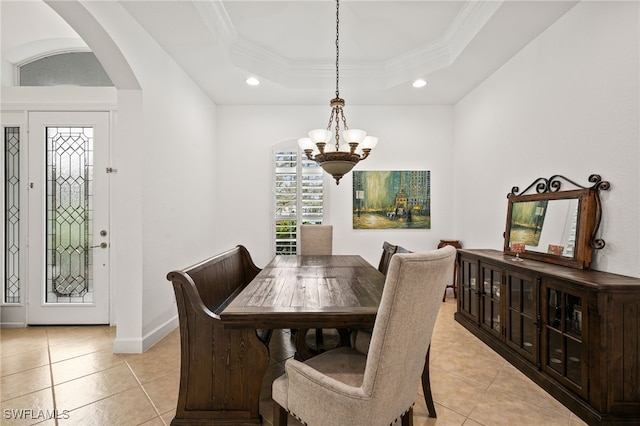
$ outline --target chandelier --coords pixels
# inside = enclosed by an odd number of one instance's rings
[[[335,98],[330,101],[331,112],[326,129],[315,129],[310,131],[307,138],[300,138],[297,143],[309,159],[316,162],[339,183],[340,179],[351,170],[358,162],[367,158],[372,150],[377,145],[378,137],[368,136],[364,130],[356,129],[349,129],[344,112],[345,101],[339,95],[339,0],[336,0],[336,85]],[[332,134],[331,127],[333,123],[335,127],[334,134],[335,144],[331,145]],[[340,122],[342,122],[343,129],[342,136],[344,143],[340,142]]]

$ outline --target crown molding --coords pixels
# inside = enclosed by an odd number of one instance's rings
[[[424,76],[451,65],[478,34],[503,3],[503,0],[468,0],[463,6],[441,38],[416,49],[401,54],[385,61],[369,62],[341,62],[340,76],[347,79],[358,77],[363,85],[373,84],[377,86],[392,87],[412,80],[418,76]],[[335,77],[335,65],[326,62],[310,61],[295,61],[261,47],[241,37],[237,32],[221,0],[193,1],[211,34],[224,45],[233,65],[248,72],[270,80],[285,87],[298,89],[323,87]]]
[[[463,51],[478,34],[503,3],[504,1],[482,0],[480,1],[467,1],[444,34],[442,38],[422,47],[397,56],[386,62],[386,87],[391,87],[414,79],[418,76],[424,76],[452,65]]]

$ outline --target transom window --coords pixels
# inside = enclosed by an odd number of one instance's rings
[[[58,86],[63,85],[86,86],[113,86],[112,82],[93,52],[64,52],[40,58],[27,63],[23,64],[18,67],[19,75],[19,86]]]

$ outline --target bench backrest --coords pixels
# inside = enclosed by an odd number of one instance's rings
[[[212,257],[198,264],[192,266],[182,271],[191,278],[197,289],[199,296],[206,307],[213,312],[219,313],[233,296],[243,288],[261,271],[253,262],[245,246],[238,246],[232,249]]]

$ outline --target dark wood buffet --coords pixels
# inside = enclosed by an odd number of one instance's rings
[[[520,262],[513,261],[514,257],[495,250],[471,250],[461,249],[458,253],[458,307],[455,316],[456,320],[558,400],[589,424],[627,425],[640,423],[640,279],[596,271],[576,269],[528,259]]]

